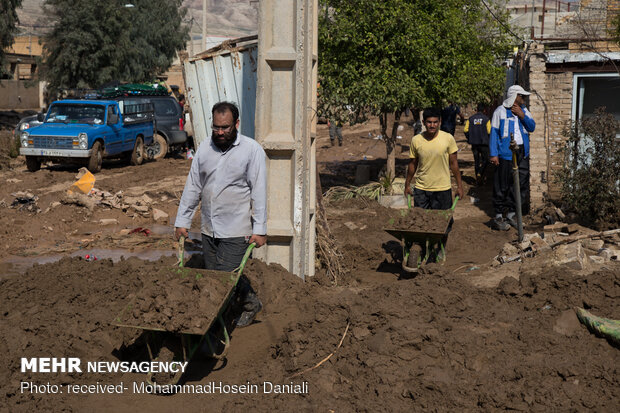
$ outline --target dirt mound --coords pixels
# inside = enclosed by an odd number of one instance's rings
[[[432,210],[417,208],[412,208],[404,215],[394,221],[392,228],[398,229],[409,230],[420,232],[445,232],[453,212],[450,210]]]
[[[412,280],[386,280],[376,285],[327,287],[310,281],[305,283],[279,266],[251,260],[244,271],[266,306],[255,325],[232,333],[228,364],[216,371],[204,372],[197,381],[221,380],[228,383],[265,380],[284,383],[308,381],[309,394],[287,399],[262,395],[210,398],[213,410],[249,407],[262,411],[288,406],[313,410],[384,410],[401,411],[415,409],[514,409],[521,410],[580,409],[611,410],[620,395],[616,367],[620,360],[618,351],[579,325],[572,309],[576,306],[587,306],[594,314],[620,319],[620,265],[616,263],[589,276],[578,276],[565,269],[548,267],[537,273],[534,266],[524,265],[520,281],[506,288],[480,290],[442,266],[434,266]],[[137,332],[112,326],[111,320],[160,268],[172,268],[175,259],[167,258],[154,263],[132,259],[114,263],[108,260],[91,262],[72,258],[34,268],[23,275],[0,282],[0,305],[4,335],[0,341],[7,350],[1,358],[6,368],[0,377],[0,383],[10,410],[58,410],[61,406],[79,410],[93,402],[87,397],[33,395],[19,392],[19,381],[74,383],[89,383],[95,379],[86,375],[20,373],[19,358],[45,355],[79,357],[86,361],[117,360],[113,349],[136,340]],[[180,394],[151,402],[154,412],[181,403],[193,409],[203,404],[202,399],[190,394]],[[106,404],[121,409],[133,396],[128,394],[120,398],[106,397]],[[98,381],[113,382],[142,379],[119,374],[96,377]]]
[[[161,329],[172,332],[191,332],[195,334],[203,334],[209,326],[208,324],[215,319],[234,282],[232,274],[205,270],[185,268],[162,268],[140,280],[145,285],[137,294],[134,300],[118,320],[120,324]]]

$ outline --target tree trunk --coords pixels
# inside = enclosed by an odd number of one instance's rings
[[[390,180],[394,180],[395,176],[396,138],[398,134],[398,128],[401,115],[401,111],[399,110],[394,113],[394,121],[392,127],[391,136],[386,135],[387,129],[387,114],[385,114],[385,118],[382,124],[382,133],[385,139],[386,146],[387,160],[387,164],[386,173]]]

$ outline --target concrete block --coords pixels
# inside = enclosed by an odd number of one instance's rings
[[[156,222],[167,222],[169,217],[169,215],[163,211],[155,208],[153,208],[153,217]]]
[[[582,270],[589,268],[589,259],[585,253],[580,242],[575,242],[573,243],[559,246],[555,251],[555,260],[557,264],[566,266],[573,269]]]
[[[402,195],[383,195],[378,200],[379,204],[385,207],[397,209],[404,209],[408,208],[408,206],[405,197]]]
[[[599,251],[598,256],[603,257],[605,261],[618,260],[620,259],[620,251],[610,248],[603,248],[603,249]]]
[[[505,243],[503,247],[500,255],[507,256],[513,256],[519,254],[519,250],[513,245],[509,243]]]
[[[583,239],[585,240],[581,240],[581,243],[584,248],[598,252],[600,250],[604,247],[604,241],[599,239],[598,240],[590,239]]]

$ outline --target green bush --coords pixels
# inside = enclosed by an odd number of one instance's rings
[[[568,139],[562,149],[564,160],[561,171],[557,175],[557,180],[561,186],[561,195],[564,208],[578,214],[582,222],[603,229],[609,227],[617,227],[620,222],[620,140],[616,138],[616,134],[620,132],[620,123],[610,114],[605,112],[605,108],[598,108],[594,115],[583,119],[578,123],[573,125],[565,131]]]

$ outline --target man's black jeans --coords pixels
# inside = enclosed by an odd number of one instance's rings
[[[494,209],[496,214],[501,214],[505,212],[516,212],[516,201],[513,187],[514,179],[512,171],[513,165],[513,161],[499,158],[499,165],[496,167],[494,179],[493,194],[493,201]],[[529,172],[530,167],[529,162],[529,157],[525,157],[525,153],[523,145],[519,145],[517,152],[517,159],[519,178],[521,202],[523,215],[527,215],[529,212],[530,193]]]

